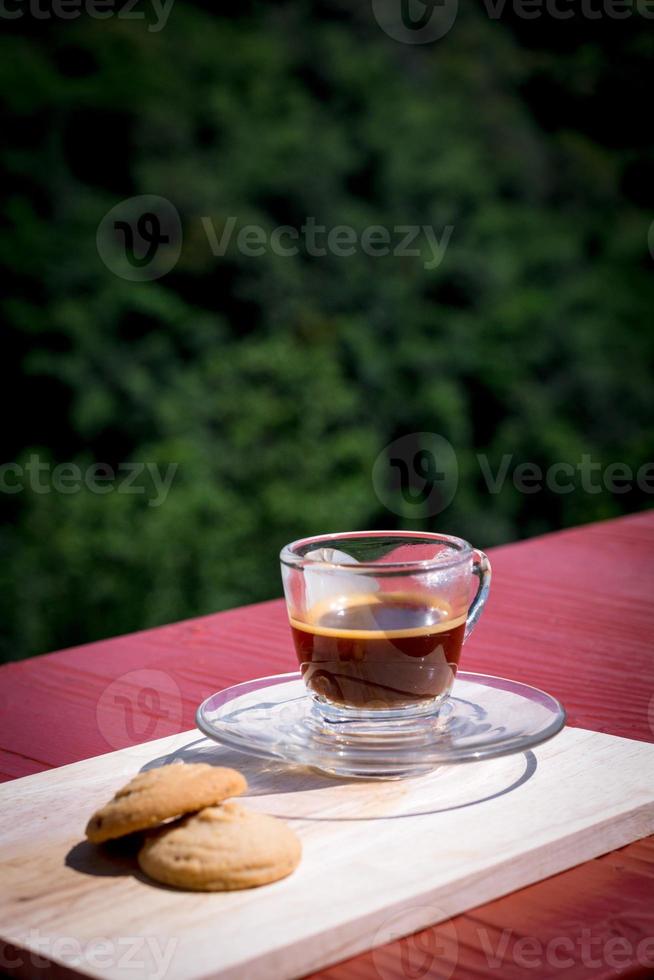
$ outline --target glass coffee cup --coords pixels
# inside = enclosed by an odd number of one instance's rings
[[[315,536],[296,541],[283,548],[280,557],[289,621],[302,677],[321,713],[330,720],[343,721],[406,718],[436,712],[452,689],[463,646],[479,618],[489,592],[491,571],[487,556],[459,537],[427,532],[367,531]],[[476,593],[472,597],[472,579],[478,578]]]

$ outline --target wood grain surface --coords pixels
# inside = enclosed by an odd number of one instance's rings
[[[115,980],[125,977],[126,936],[131,939],[133,976],[153,980],[242,980],[291,980],[352,953],[377,947],[384,938],[398,937],[654,832],[654,782],[642,779],[643,771],[654,771],[654,745],[570,727],[533,751],[476,763],[444,766],[426,775],[396,782],[339,780],[305,769],[251,759],[206,741],[196,730],[25,778],[0,787],[0,939],[12,945],[15,964],[32,973],[37,957],[79,973]],[[230,893],[200,895],[156,886],[140,873],[133,854],[116,844],[102,848],[87,843],[82,836],[86,818],[137,772],[178,759],[240,766],[249,782],[243,805],[287,820],[303,840],[303,860],[294,875],[271,886]]]
[[[654,742],[654,603],[654,514],[644,513],[492,549],[494,579],[490,602],[463,655],[466,669],[505,675],[545,688],[564,702],[571,725]],[[0,668],[0,778],[10,779],[191,728],[197,702],[227,684],[296,667],[282,603],[275,601],[96,643]],[[522,890],[415,936],[415,951],[435,943],[439,950],[429,968],[429,976],[522,978],[526,975],[564,978],[652,976],[652,969],[638,952],[654,935],[654,841],[650,838]],[[373,959],[370,952],[322,972],[322,980],[408,980],[407,944],[391,943]],[[546,951],[563,939],[572,945],[544,973],[526,965],[519,944],[524,940]],[[459,940],[455,947],[443,930],[451,926]]]

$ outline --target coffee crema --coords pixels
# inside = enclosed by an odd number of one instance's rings
[[[419,593],[379,592],[334,598],[319,603],[306,613],[304,620],[290,618],[291,630],[300,666],[306,685],[316,694],[344,706],[371,709],[397,708],[435,699],[449,691],[459,662],[466,623],[466,612],[455,614],[447,603]]]

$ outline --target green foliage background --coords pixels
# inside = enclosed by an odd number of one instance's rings
[[[428,527],[454,531],[484,546],[648,506],[646,493],[518,494],[509,479],[499,495],[488,494],[475,454],[486,453],[494,470],[506,452],[517,462],[578,462],[582,454],[636,466],[654,457],[651,422],[654,288],[647,238],[654,202],[643,168],[652,155],[645,120],[630,126],[626,106],[643,100],[654,40],[646,22],[529,25],[491,19],[481,4],[463,7],[448,37],[421,47],[398,44],[378,29],[368,3],[244,4],[232,19],[178,0],[166,27],[156,34],[140,21],[9,22],[0,38],[0,96],[3,112],[0,260],[8,284],[1,301],[10,400],[5,411],[5,459],[120,463],[127,460],[179,465],[165,504],[149,507],[149,494],[3,494],[1,619],[7,660],[280,594],[277,552],[286,541],[305,534],[365,527]],[[244,256],[232,245],[224,257],[213,257],[200,218],[208,215],[219,232],[229,216],[269,229],[314,215],[320,224],[455,226],[443,263],[430,272],[418,257]],[[94,242],[99,221],[120,199],[158,193],[173,202],[182,216],[185,243],[176,269],[155,282],[126,283],[102,265]],[[441,433],[456,447],[460,490],[446,511],[426,521],[384,509],[370,481],[373,462],[390,440],[418,430]]]

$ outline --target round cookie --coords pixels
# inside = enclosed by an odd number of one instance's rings
[[[230,768],[216,767],[204,763],[190,764],[175,763],[139,774],[114,795],[112,800],[93,814],[86,827],[86,836],[92,842],[99,843],[137,831],[156,826],[166,820],[216,804],[229,797],[243,793],[247,786],[245,778],[237,771]]]
[[[146,840],[138,855],[139,866],[149,877],[168,885],[187,890],[210,891],[232,890],[260,886],[287,876],[298,866],[301,856],[301,844],[294,832],[283,822],[271,816],[248,810],[232,802],[220,806],[210,807],[154,834]]]

